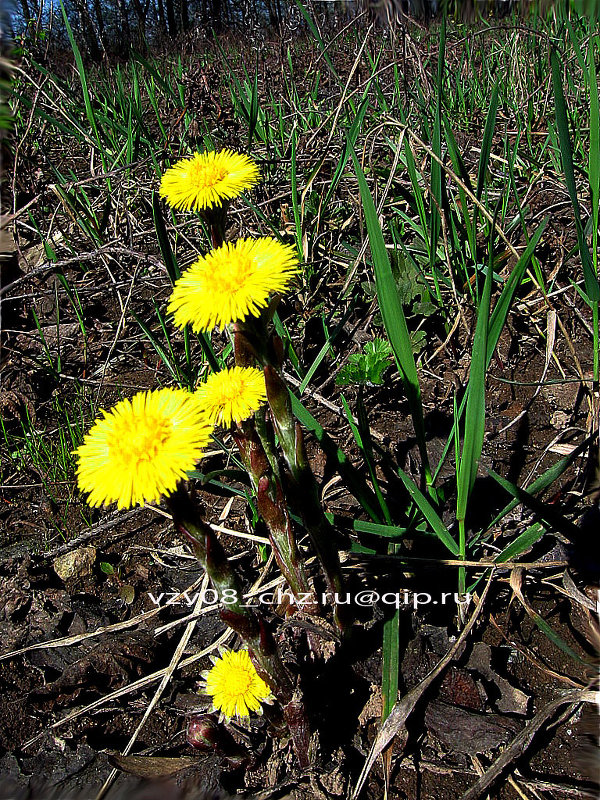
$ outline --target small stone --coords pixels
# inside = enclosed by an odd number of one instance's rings
[[[561,430],[567,427],[569,423],[569,415],[563,411],[555,411],[551,417],[551,424],[556,430]]]
[[[126,604],[130,605],[134,602],[135,596],[135,591],[134,587],[128,584],[126,584],[120,587],[119,595],[120,599],[124,601]]]
[[[56,558],[53,563],[53,567],[58,576],[65,582],[71,580],[84,577],[92,574],[94,564],[96,559],[97,548],[91,547],[82,547]]]

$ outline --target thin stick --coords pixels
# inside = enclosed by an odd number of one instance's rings
[[[187,646],[196,625],[197,619],[188,623],[159,685],[145,711],[143,716],[123,751],[121,755],[125,756],[130,753],[142,729],[170,681],[172,676],[180,662],[184,651]],[[118,769],[114,768],[96,796],[96,800],[102,800],[112,785],[119,773]],[[205,574],[194,608],[194,613],[197,614],[201,609],[208,584],[208,575]]]
[[[439,675],[460,651],[462,651],[462,646],[473,627],[482,609],[495,572],[492,569],[487,583],[474,611],[460,635],[452,646],[422,681],[400,700],[396,703],[389,715],[381,727],[362,770],[352,795],[352,800],[357,800],[369,773],[378,756],[386,748],[396,735],[414,709],[421,697]]]
[[[529,721],[525,727],[512,741],[474,785],[461,796],[460,800],[477,800],[495,782],[511,763],[523,755],[524,751],[528,748],[537,732],[547,723],[562,706],[571,705],[574,709],[581,703],[586,702],[598,704],[600,700],[600,692],[574,690],[548,703]]]

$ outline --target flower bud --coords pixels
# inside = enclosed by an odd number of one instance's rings
[[[213,718],[209,715],[194,715],[187,718],[186,737],[187,743],[197,750],[206,751],[215,750],[219,745],[221,737],[219,727]]]

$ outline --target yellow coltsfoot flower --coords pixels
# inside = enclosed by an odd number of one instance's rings
[[[298,265],[295,249],[291,246],[282,244],[269,236],[256,239],[241,239],[233,243],[226,243],[202,256],[176,281],[168,309],[174,316],[175,324],[180,327],[190,324],[195,332],[205,331],[217,326],[223,327],[233,322],[242,320],[248,316],[259,316],[261,308],[267,306],[270,293],[285,291],[298,271]]]
[[[211,658],[214,667],[202,673],[204,679],[203,692],[213,698],[213,710],[218,711],[226,719],[237,718],[242,721],[249,716],[251,711],[262,715],[262,702],[271,703],[274,698],[268,686],[257,673],[246,649],[236,651],[222,650],[219,657]]]
[[[198,387],[195,394],[203,411],[214,425],[228,426],[235,422],[239,422],[251,416],[266,400],[266,392],[264,374],[261,370],[251,367],[240,367],[236,366],[210,375],[205,382]]]
[[[228,150],[218,152],[196,153],[193,157],[180,160],[165,172],[161,180],[160,195],[174,208],[189,211],[196,211],[211,208],[236,197],[245,189],[253,187],[260,178],[259,168],[248,156]]]
[[[89,493],[88,502],[91,507],[116,502],[119,509],[156,501],[175,490],[178,483],[199,461],[208,443],[213,428],[192,394],[183,390],[166,388],[154,391],[141,392],[116,404],[110,411],[103,411],[103,417],[97,420],[85,437],[83,443],[75,452],[78,458],[77,479],[80,490]]]

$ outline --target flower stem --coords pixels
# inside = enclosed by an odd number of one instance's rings
[[[253,611],[245,606],[239,582],[214,531],[200,517],[198,510],[186,489],[181,483],[176,492],[166,499],[177,531],[191,546],[197,559],[206,571],[224,607],[220,615],[228,625],[234,629],[252,650],[263,677],[275,694],[279,694],[286,703],[291,699],[292,685],[290,677],[277,654],[274,640],[264,624]]]
[[[209,208],[204,209],[203,215],[209,229],[211,238],[211,243],[214,250],[223,245],[225,241],[225,234],[227,213],[229,205],[229,201],[225,200],[222,203]]]
[[[291,735],[298,760],[302,766],[307,766],[310,760],[308,753],[310,737],[304,704],[298,699],[291,676],[280,657],[275,640],[264,619],[244,604],[239,582],[215,533],[200,517],[199,511],[184,486],[180,484],[175,492],[166,499],[177,531],[192,547],[197,559],[204,568],[223,605],[221,617],[242,639],[247,646],[258,673],[268,685],[279,702]]]
[[[257,497],[258,510],[266,525],[276,561],[290,588],[295,597],[302,600],[303,609],[311,613],[318,613],[318,607],[315,599],[305,602],[312,593],[306,574],[280,484],[271,469],[270,462],[265,453],[263,445],[251,420],[246,420],[239,424],[233,433],[242,460],[248,472]]]
[[[335,543],[337,536],[335,531],[325,516],[320,500],[318,486],[306,455],[301,427],[297,422],[292,411],[288,388],[279,374],[272,366],[268,365],[264,367],[268,401],[272,414],[275,428],[292,480],[295,498],[295,506],[301,515],[322,568],[330,591],[335,596],[341,597],[344,587],[338,549]],[[343,630],[348,628],[352,621],[352,614],[349,605],[342,605],[334,602],[334,613],[338,626]]]

